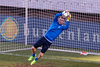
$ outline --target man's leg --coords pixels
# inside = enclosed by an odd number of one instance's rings
[[[40,52],[38,56],[38,58],[39,60],[42,56],[43,58],[44,53]]]
[[[48,42],[44,37],[40,40],[42,48],[40,53],[39,53],[38,57],[34,57],[36,58],[31,62],[31,66],[33,63],[34,65],[36,61],[42,57],[43,57],[44,54],[48,49],[52,43]],[[33,49],[33,53],[35,53],[35,49]],[[38,48],[40,46],[39,44]],[[39,41],[38,43],[40,44]],[[35,47],[36,47],[36,46],[35,45]]]
[[[36,53],[36,49],[33,45],[32,47],[32,56],[29,57],[28,61],[30,61],[34,58],[36,57],[35,51]]]
[[[43,57],[44,53],[40,52],[38,56],[38,57],[35,58],[31,63],[31,65],[36,63],[37,60]]]
[[[36,51],[36,49],[33,45],[32,47],[32,53],[33,55]]]
[[[50,46],[51,45],[45,45],[45,43],[42,47],[41,51],[38,56],[38,57],[35,58],[31,63],[31,65],[36,63],[37,60],[43,57],[44,53],[47,51]]]

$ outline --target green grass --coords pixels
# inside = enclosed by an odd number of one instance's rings
[[[100,64],[92,63],[82,62],[78,62],[66,60],[62,60],[50,59],[44,59],[42,58],[43,59],[38,60],[36,64],[32,66],[28,65],[31,63],[27,61],[27,58],[29,57],[18,56],[6,55],[2,55],[1,53],[0,58],[0,67],[100,67]]]
[[[8,66],[13,67],[22,67],[20,66],[25,67],[26,67],[27,64],[27,67],[34,67],[32,66],[36,67],[34,66],[40,67],[38,66],[45,67],[100,67],[100,64],[93,63],[79,62],[65,60],[61,60],[51,59],[41,59],[38,61],[37,62],[35,65],[31,66],[29,64],[31,63],[27,61],[27,59],[28,57],[15,56],[7,55],[2,55],[1,53],[0,58],[0,67],[10,67]]]
[[[18,51],[12,52],[8,52],[8,54],[10,53],[14,55],[0,54],[0,67],[100,67],[100,56],[92,55],[83,56],[82,54],[82,56],[79,54],[75,53],[63,52],[51,51],[47,51],[42,59],[38,60],[36,64],[32,66],[30,66],[30,62],[27,61],[28,57],[31,56],[31,50],[26,50],[22,51]],[[13,43],[1,42],[0,43],[0,51],[9,50],[19,49],[26,48],[31,48],[31,46],[24,46],[24,44]],[[63,48],[57,47],[50,47],[53,48],[61,49]],[[37,50],[37,55],[40,51],[41,50]],[[16,55],[20,55],[21,56],[16,56]],[[65,48],[63,49],[67,49],[69,48]]]
[[[75,53],[63,52],[51,51],[47,51],[44,56],[44,58],[52,58],[61,59],[65,59],[74,60],[83,61],[96,62],[100,62],[100,56],[93,55],[89,55],[85,56]],[[17,54],[25,56],[29,55],[30,57],[31,53],[31,50],[26,50],[22,51],[10,52],[13,54]],[[37,55],[40,51],[41,50],[37,50]]]

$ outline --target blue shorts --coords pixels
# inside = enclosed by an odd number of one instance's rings
[[[51,43],[47,40],[46,39],[44,36],[42,37],[33,45],[36,49],[41,46],[42,46],[41,52],[44,53],[46,52],[52,43]]]

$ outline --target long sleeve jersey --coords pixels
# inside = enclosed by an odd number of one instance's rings
[[[58,17],[63,15],[61,14],[63,13],[57,13],[59,14],[55,14],[57,15],[55,16],[53,21],[49,28],[45,34],[44,37],[51,42],[52,42],[60,35],[63,30],[67,30],[69,26],[69,21],[66,21],[66,25],[60,25],[58,22]]]

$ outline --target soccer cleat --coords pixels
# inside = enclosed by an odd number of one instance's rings
[[[36,55],[35,53],[35,57],[31,56],[29,57],[28,61],[30,61],[36,57]]]
[[[31,65],[35,64],[36,62],[36,60],[33,60],[31,63]]]
[[[28,60],[29,61],[30,61],[35,57],[31,56],[30,56]]]

